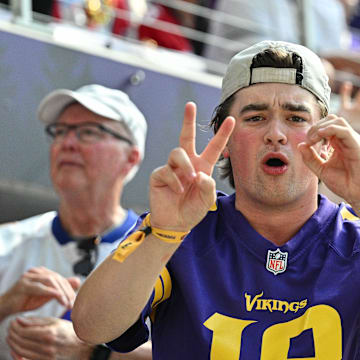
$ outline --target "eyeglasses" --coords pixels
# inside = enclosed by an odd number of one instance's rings
[[[133,145],[133,142],[128,138],[121,135],[106,127],[101,124],[93,123],[84,123],[77,125],[72,125],[61,123],[54,123],[46,126],[45,131],[55,142],[59,142],[63,140],[69,132],[73,129],[78,140],[84,143],[94,143],[100,141],[108,134],[119,140],[127,142],[129,145]]]
[[[89,238],[83,239],[77,243],[77,247],[78,251],[84,256],[78,262],[73,265],[73,269],[74,273],[84,276],[88,276],[95,266],[96,262],[98,258],[98,245],[101,241],[100,236],[97,236]]]

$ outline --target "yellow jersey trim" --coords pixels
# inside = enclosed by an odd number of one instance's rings
[[[152,309],[150,316],[151,321],[154,322],[155,318],[156,310],[157,305],[169,298],[171,294],[172,286],[171,278],[169,273],[166,267],[161,271],[161,272],[155,284],[154,289],[155,294],[151,305]]]
[[[360,220],[360,218],[353,214],[346,208],[344,208],[346,207],[342,208],[341,212],[340,212],[343,219],[343,220],[354,221]]]
[[[215,203],[210,207],[209,211],[217,211],[217,203],[215,200]]]

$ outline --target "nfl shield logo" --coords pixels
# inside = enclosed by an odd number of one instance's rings
[[[268,250],[267,258],[266,269],[276,275],[285,271],[287,267],[287,264],[288,254],[289,253],[280,251],[280,249],[278,249],[274,251]]]

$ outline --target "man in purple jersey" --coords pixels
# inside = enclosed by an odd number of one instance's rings
[[[221,100],[212,121],[215,134],[200,156],[195,152],[195,130],[196,108],[192,102],[186,105],[179,146],[170,153],[167,164],[155,170],[150,177],[150,213],[143,216],[138,228],[91,275],[82,286],[74,306],[73,317],[75,331],[81,339],[93,343],[108,342],[113,349],[122,352],[128,351],[147,340],[145,320],[149,315],[152,321],[153,359],[210,359],[214,360],[285,359],[360,359],[360,310],[360,137],[343,118],[328,114],[330,91],[326,74],[320,59],[309,49],[295,44],[265,40],[237,54],[230,63],[223,81]],[[223,174],[236,191],[233,195],[216,194],[212,171],[220,155]],[[318,193],[319,180],[348,203],[337,205]]]

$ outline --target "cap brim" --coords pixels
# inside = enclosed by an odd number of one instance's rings
[[[38,110],[38,116],[39,120],[46,124],[50,124],[56,122],[56,121],[64,109],[69,105],[75,101],[79,102],[78,96],[72,91],[64,89],[60,89],[53,92],[44,98],[39,105]]]
[[[117,121],[122,121],[122,119],[109,105],[105,105],[97,100],[95,97],[65,89],[60,89],[51,93],[43,99],[38,108],[38,116],[39,120],[46,124],[48,124],[56,122],[58,118],[67,106],[74,102],[80,103],[83,106],[94,113],[109,119]]]

